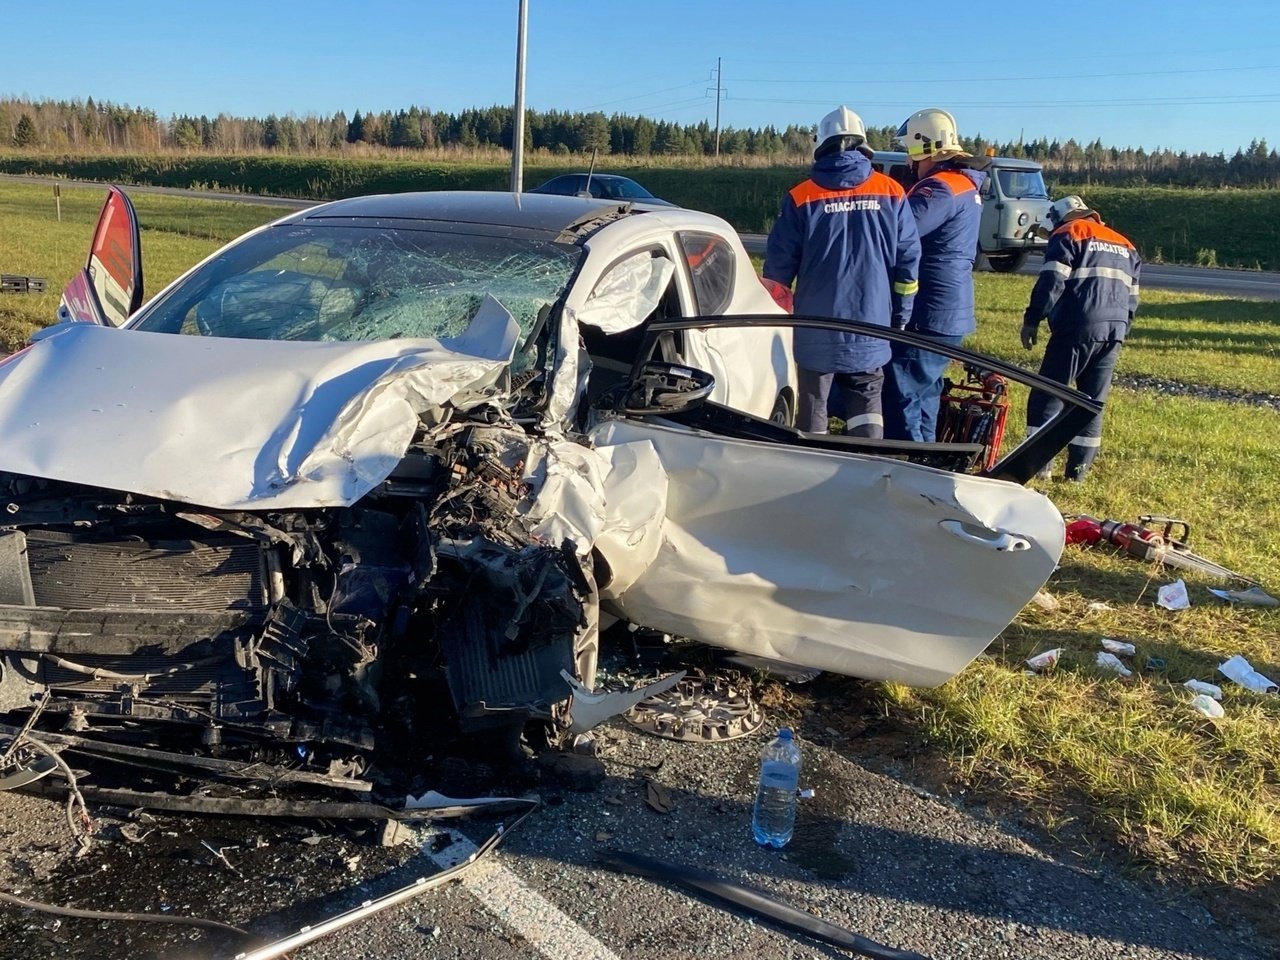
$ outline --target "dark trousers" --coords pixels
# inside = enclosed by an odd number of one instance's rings
[[[1122,345],[1122,341],[1081,341],[1073,337],[1050,334],[1039,372],[1043,376],[1076,388],[1101,404],[1105,402]],[[1066,476],[1070,479],[1077,479],[1085,473],[1100,450],[1102,433],[1102,412],[1086,424],[1068,446]],[[1042,392],[1033,390],[1028,400],[1027,421],[1029,431],[1038,429],[1058,414],[1063,406],[1061,401]]]
[[[798,385],[799,389],[797,427],[804,432],[824,433],[828,431],[828,403],[834,383],[839,389],[843,408],[834,412],[846,422],[845,435],[873,438],[883,438],[883,420],[881,408],[883,373],[880,369],[858,373],[821,373],[798,367]]]
[[[883,408],[886,435],[889,439],[935,442],[940,394],[943,387],[943,375],[950,361],[948,357],[926,349],[894,342],[892,360],[885,368]],[[942,344],[959,345],[964,336],[929,335]]]

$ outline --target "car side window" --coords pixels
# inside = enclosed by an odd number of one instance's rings
[[[736,259],[733,249],[725,238],[715,234],[696,232],[679,232],[677,236],[691,276],[696,310],[699,315],[718,315],[723,313],[732,300],[736,267]]]

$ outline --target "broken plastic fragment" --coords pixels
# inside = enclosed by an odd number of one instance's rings
[[[1254,586],[1246,590],[1226,590],[1215,588],[1208,588],[1210,593],[1226,601],[1249,605],[1268,606],[1280,605],[1280,600],[1269,595],[1258,586]]]
[[[1122,677],[1130,677],[1132,673],[1114,654],[1106,652],[1098,652],[1096,656],[1096,664],[1101,669],[1110,671],[1115,673]]]
[[[646,803],[650,808],[659,813],[666,814],[674,811],[675,805],[669,789],[665,786],[650,779],[646,784]]]
[[[503,797],[485,797],[460,799],[446,796],[434,790],[430,790],[417,797],[410,795],[406,796],[404,810],[415,810],[467,806],[477,806],[491,804],[508,804],[517,798]]]
[[[1043,609],[1050,612],[1057,611],[1060,607],[1060,601],[1051,594],[1044,590],[1039,590],[1032,598],[1031,602]]]
[[[1136,652],[1135,645],[1125,642],[1118,641],[1104,637],[1101,640],[1101,644],[1104,650],[1118,656],[1133,656]]]
[[[1105,602],[1101,601],[1093,601],[1088,604],[1086,610],[1091,613],[1096,612],[1107,612],[1113,610],[1111,606]]]
[[[1236,683],[1252,691],[1263,693],[1275,693],[1280,691],[1280,687],[1272,681],[1254,669],[1247,659],[1240,655],[1236,655],[1219,666],[1218,671]]]
[[[625,712],[647,698],[671,690],[685,675],[685,671],[679,671],[637,690],[611,693],[594,693],[586,688],[566,671],[562,670],[561,675],[572,691],[570,732],[576,734],[586,732],[606,720]]]
[[[1157,596],[1157,605],[1170,610],[1180,610],[1189,608],[1190,602],[1185,583],[1181,578],[1171,583],[1159,588]]]
[[[1050,669],[1055,665],[1063,651],[1062,648],[1055,648],[1037,655],[1031,658],[1026,661],[1027,666],[1032,670],[1038,672]]]
[[[1224,717],[1225,711],[1221,704],[1211,697],[1203,694],[1199,694],[1190,701],[1190,707],[1205,716],[1214,719]]]
[[[1221,688],[1213,684],[1193,679],[1184,682],[1183,686],[1194,693],[1206,695],[1216,700],[1221,700],[1223,693]]]

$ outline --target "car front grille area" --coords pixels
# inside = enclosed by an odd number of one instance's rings
[[[0,641],[4,669],[0,676],[0,710],[20,709],[46,688],[54,697],[51,713],[75,709],[94,714],[143,717],[247,717],[269,708],[271,671],[246,652],[268,621],[263,549],[255,540],[213,533],[198,540],[130,537],[120,534],[104,537],[67,530],[35,529],[4,534],[0,552],[8,570],[0,589]],[[292,684],[294,669],[285,668]]]
[[[241,610],[260,615],[266,610],[260,546],[252,541],[238,537],[211,538],[205,541],[94,541],[55,531],[28,531],[27,536],[27,559],[36,606],[83,610],[137,607],[206,611]]]

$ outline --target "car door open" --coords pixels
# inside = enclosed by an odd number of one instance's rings
[[[1056,391],[1065,402],[1058,418],[987,471],[965,473],[960,465],[981,468],[967,444],[917,444],[810,435],[706,401],[672,416],[615,417],[598,423],[590,438],[600,447],[647,441],[655,449],[667,478],[667,511],[657,560],[619,593],[601,592],[607,604],[628,620],[750,654],[861,677],[927,686],[943,682],[962,669],[1011,621],[1053,572],[1064,543],[1062,515],[1046,497],[1020,484],[1074,434],[1079,422],[1097,407],[1086,397],[1012,366],[956,347],[942,351],[965,362],[989,364],[1006,376]],[[648,337],[696,325],[834,326],[842,323],[822,318],[762,316],[654,322]],[[858,331],[932,347],[926,337],[859,324]],[[641,349],[637,376],[650,352]]]

